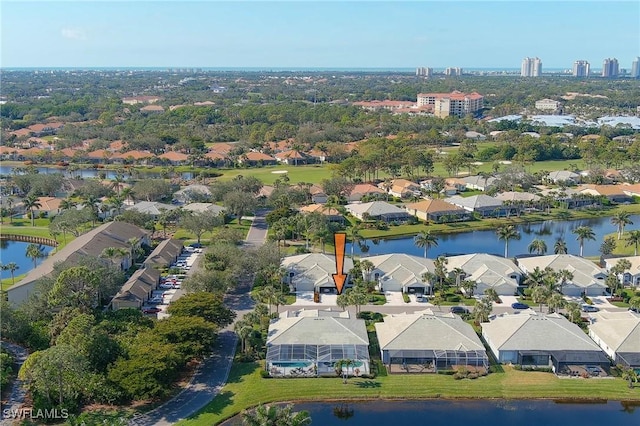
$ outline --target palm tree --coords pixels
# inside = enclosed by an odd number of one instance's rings
[[[555,241],[554,248],[554,253],[557,254],[567,254],[568,252],[567,244],[566,243],[563,239],[559,238]]]
[[[633,224],[633,223],[630,219],[630,213],[623,211],[618,211],[611,219],[611,223],[617,226],[618,240],[622,238],[624,231],[625,226]]]
[[[12,285],[15,284],[15,279],[14,275],[15,271],[19,269],[19,265],[18,264],[14,262],[11,262],[6,265],[3,265],[3,269],[9,271],[11,275],[12,281]]]
[[[627,380],[629,384],[629,388],[633,388],[634,386],[633,382],[638,382],[639,378],[638,374],[635,369],[631,368],[628,368],[623,371],[622,376],[621,376],[623,380]]]
[[[634,256],[638,256],[638,246],[640,243],[640,230],[633,230],[631,231],[630,231],[626,239],[626,246],[630,246],[633,245],[635,250],[634,251]]]
[[[29,244],[26,249],[26,256],[32,259],[34,266],[34,270],[37,266],[37,260],[46,257],[46,254],[44,250],[44,246],[37,244]]]
[[[99,257],[102,258],[109,259],[112,263],[117,259],[121,259],[125,257],[131,253],[124,248],[112,247],[105,247]]]
[[[29,211],[31,219],[31,225],[35,227],[35,219],[33,211],[35,209],[42,207],[41,203],[38,201],[38,197],[34,195],[28,195],[23,201],[23,206],[25,209]]]
[[[547,246],[544,240],[535,238],[529,245],[528,248],[529,253],[531,253],[535,252],[539,255],[543,255],[545,254],[547,250]]]
[[[584,256],[583,255],[584,240],[595,240],[595,234],[592,228],[588,226],[579,226],[571,232],[578,236],[576,238],[580,243],[580,257]]]
[[[568,282],[574,279],[574,274],[569,270],[565,269],[561,269],[557,274],[557,277],[559,281],[559,291],[562,295],[563,291],[563,286]]]
[[[504,225],[506,226],[499,227],[496,232],[499,240],[505,240],[505,252],[504,257],[507,258],[508,256],[508,242],[512,239],[519,240],[521,237],[520,233],[516,229],[513,225]]]
[[[354,247],[356,244],[362,240],[362,235],[361,237],[360,230],[361,230],[360,226],[356,224],[350,227],[347,233],[347,236],[351,242],[351,256],[353,259],[354,253]]]
[[[552,313],[561,308],[564,307],[565,302],[564,298],[560,293],[554,292],[547,300],[547,304],[549,309],[549,313]]]
[[[311,424],[311,417],[307,411],[293,412],[293,405],[290,404],[284,407],[280,407],[276,405],[260,405],[253,411],[244,411],[242,414],[242,424],[246,426],[305,426]]]
[[[253,328],[251,326],[249,322],[241,320],[242,321],[237,321],[234,325],[234,330],[241,340],[241,349],[244,354],[248,351],[247,340],[253,332]]]
[[[336,372],[343,377],[343,383],[347,384],[347,378],[349,373],[348,370],[351,367],[355,364],[354,360],[350,359],[346,358],[348,359],[341,359],[337,361],[336,360],[335,366]]]
[[[422,231],[414,237],[414,242],[417,247],[424,248],[424,257],[426,258],[428,253],[428,249],[438,245],[438,240],[436,236],[431,234],[430,231]]]
[[[65,198],[67,199],[63,199],[60,203],[60,209],[63,210],[69,210],[75,207],[76,205],[76,203],[72,200],[69,198]]]

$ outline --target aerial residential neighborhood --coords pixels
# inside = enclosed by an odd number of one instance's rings
[[[289,425],[464,424],[472,420],[497,426],[517,424],[637,424],[640,419],[640,152],[640,60],[636,42],[638,5],[633,2],[545,2],[502,2],[491,7],[481,2],[287,2],[82,2],[3,3],[0,108],[0,373],[2,425]],[[599,32],[605,14],[616,23]]]

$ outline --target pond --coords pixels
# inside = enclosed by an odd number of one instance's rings
[[[115,170],[84,168],[78,169],[72,172],[66,168],[41,166],[36,168],[40,174],[50,174],[61,173],[70,178],[73,172],[74,177],[82,178],[82,179],[98,177],[100,173],[104,173],[107,179],[114,179],[116,175]],[[24,166],[0,165],[0,176],[7,176],[11,175],[14,169],[18,167],[24,168]],[[151,178],[160,177],[160,173],[146,171],[143,169],[136,169],[142,178]],[[193,179],[195,174],[194,172],[183,172],[179,174],[182,179],[189,180]],[[124,179],[127,180],[131,177],[129,173],[125,173]]]
[[[352,426],[371,425],[415,426],[419,425],[440,426],[455,426],[459,425],[480,426],[531,426],[570,425],[591,426],[640,424],[640,402],[633,403],[616,401],[587,403],[566,403],[547,400],[436,400],[414,401],[376,401],[343,403],[335,402],[300,403],[295,405],[294,411],[307,410],[310,414],[313,425],[331,426],[347,423]],[[228,426],[242,425],[239,415],[221,424]]]
[[[6,265],[14,261],[20,268],[14,272],[15,276],[21,275],[27,273],[34,267],[33,260],[25,255],[27,247],[30,243],[4,240],[0,240],[0,258],[3,265]],[[11,278],[11,272],[2,270],[0,276],[2,279]],[[42,245],[44,253],[48,255],[54,248],[49,246]],[[44,258],[36,260],[38,265],[44,260]]]
[[[579,244],[572,230],[580,226],[591,226],[597,240],[585,240],[584,245],[584,256],[600,256],[599,249],[605,235],[616,232],[617,228],[612,224],[610,217],[597,218],[567,221],[547,221],[539,223],[518,225],[517,228],[521,235],[521,240],[509,240],[509,257],[528,253],[528,245],[536,238],[544,240],[547,246],[547,254],[553,254],[553,248],[557,239],[561,238],[565,240],[568,248],[568,253],[578,255],[580,250]],[[498,240],[495,230],[487,230],[438,235],[438,246],[428,249],[428,258],[435,258],[440,255],[449,255],[479,253],[486,253],[504,256],[505,241]],[[392,253],[402,253],[420,256],[424,256],[424,249],[416,246],[412,237],[405,238],[365,241],[370,250],[365,255],[372,255]],[[640,229],[640,215],[633,215],[629,217],[634,224],[625,227],[625,235],[629,230]],[[356,244],[353,252],[362,256],[362,249]],[[350,253],[350,242],[345,250]]]

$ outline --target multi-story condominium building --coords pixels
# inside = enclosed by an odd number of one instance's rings
[[[461,117],[467,114],[473,114],[483,108],[483,96],[475,92],[468,94],[457,91],[450,93],[421,93],[417,95],[417,107],[433,106],[434,115],[441,118],[451,116],[456,116]]]
[[[463,72],[462,68],[456,67],[447,67],[444,72],[446,76],[461,76]]]
[[[602,77],[614,78],[618,76],[619,72],[619,66],[617,58],[608,58],[603,61]]]
[[[542,73],[542,61],[538,58],[533,58],[527,57],[523,59],[521,67],[521,76],[526,77],[539,77]]]
[[[429,67],[420,67],[416,69],[416,76],[431,77],[433,74],[433,69]]]
[[[535,102],[535,108],[539,110],[548,111],[560,111],[562,107],[562,103],[561,102],[550,99],[543,99]]]
[[[572,75],[575,77],[588,77],[590,72],[590,65],[588,61],[584,60],[578,60],[574,62]]]
[[[629,75],[633,78],[640,78],[640,57],[636,57],[636,58],[632,63],[631,71],[631,75]]]

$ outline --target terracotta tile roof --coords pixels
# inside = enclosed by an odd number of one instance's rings
[[[38,201],[42,206],[36,210],[43,211],[54,211],[59,209],[62,199],[54,197],[38,197]]]
[[[11,133],[17,137],[25,136],[29,136],[32,132],[29,128],[21,128],[23,129],[19,129],[12,132]]]
[[[351,191],[351,194],[366,194],[371,193],[384,194],[385,192],[381,189],[371,184],[367,183],[365,184],[356,184]]]
[[[48,151],[44,149],[39,147],[32,147],[34,148],[30,148],[22,150],[21,155],[28,157],[37,156],[43,154],[43,152]]]
[[[134,160],[138,160],[146,158],[154,157],[154,154],[151,153],[147,151],[132,150],[122,153],[115,154],[111,157],[114,158],[121,159],[125,159],[133,158]]]
[[[288,150],[290,151],[286,151],[275,154],[275,158],[280,159],[305,159],[306,157],[304,154],[297,150]]]
[[[3,146],[0,146],[0,155],[3,155],[15,153],[19,152],[19,148]]]
[[[640,194],[640,183],[636,184],[628,185],[630,184],[624,185],[623,185],[621,189],[626,193],[639,194]]]
[[[163,112],[164,110],[164,108],[162,106],[158,105],[148,105],[141,108],[140,111],[149,112]]]
[[[326,205],[320,204],[311,204],[298,209],[303,213],[311,213],[315,212],[320,213],[324,215],[331,216],[341,216],[341,213],[337,209],[333,208],[328,208],[324,206]]]
[[[225,158],[226,157],[222,154],[218,152],[214,151],[209,151],[203,156],[206,158],[212,160],[224,160]]]
[[[243,155],[247,158],[248,161],[261,161],[259,160],[268,161],[273,161],[276,159],[275,158],[269,155],[260,152],[250,151]]]
[[[87,152],[87,157],[92,158],[100,159],[104,159],[106,157],[111,157],[112,153],[109,151],[102,149],[97,149],[99,150],[92,151],[88,153]]]
[[[180,152],[172,151],[168,151],[158,156],[158,158],[170,160],[168,161],[186,161],[189,157],[185,154]]]
[[[227,143],[221,142],[223,143],[215,143],[209,146],[209,151],[213,151],[225,154],[227,154],[232,150],[234,149],[234,146],[228,143]]]
[[[82,151],[72,148],[65,148],[59,151],[62,155],[72,158],[71,157]]]
[[[416,203],[412,203],[405,205],[406,209],[411,210],[415,210],[428,213],[432,213],[444,211],[464,211],[464,209],[440,199],[432,199],[428,200],[424,200]]]
[[[627,195],[623,193],[624,185],[603,185],[587,184],[580,187],[580,193],[588,190],[593,191],[601,195]]]

